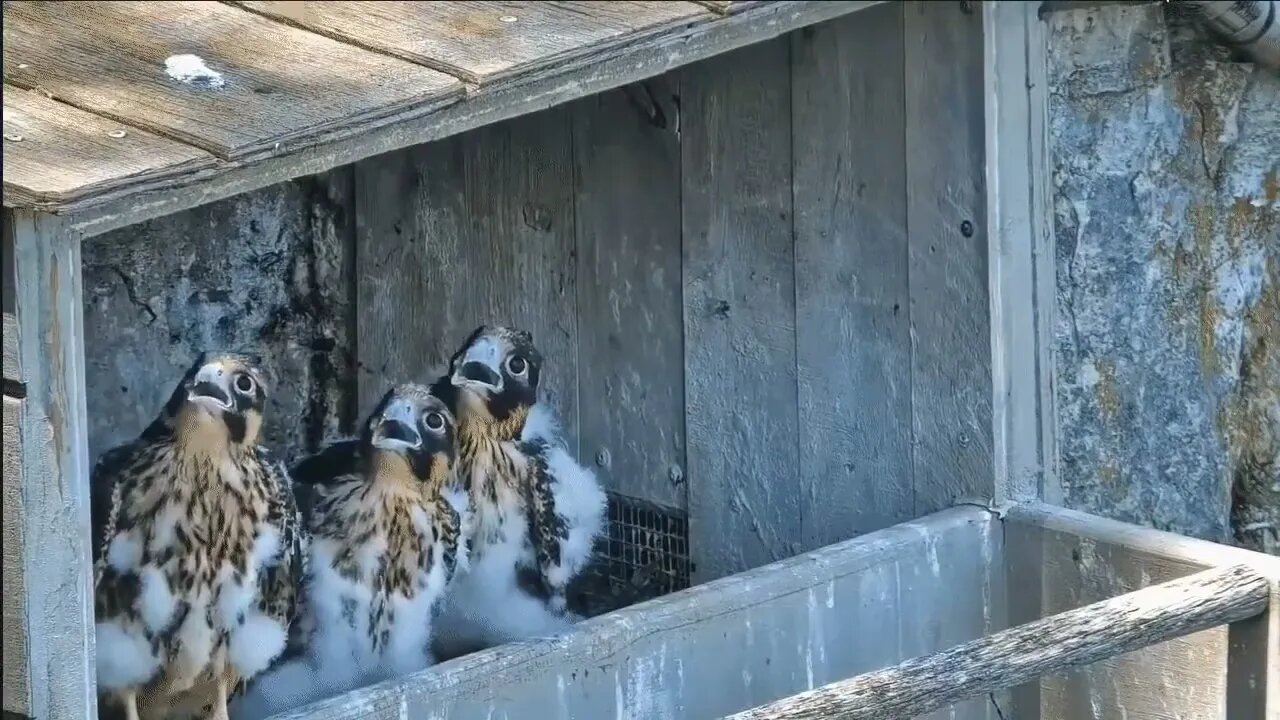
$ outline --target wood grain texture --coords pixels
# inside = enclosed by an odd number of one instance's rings
[[[327,36],[425,65],[484,88],[500,82],[519,82],[523,77],[567,65],[571,66],[600,55],[624,53],[627,45],[698,22],[712,21],[716,16],[693,2],[494,2],[479,0],[460,2],[335,2],[266,0],[237,3],[247,9]]]
[[[796,320],[799,393],[800,473],[804,546],[819,547],[913,517],[911,437],[911,343],[908,313],[907,198],[904,133],[903,10],[900,4],[889,4],[793,34],[793,93]],[[877,72],[849,71],[874,66]]]
[[[24,515],[22,491],[24,486],[23,456],[19,423],[22,412],[22,402],[6,395],[3,399],[3,565],[4,585],[2,614],[3,624],[3,710],[29,716],[31,707],[26,604],[25,571]]]
[[[1026,683],[1014,692],[1014,705],[1004,710],[1017,718],[1123,717],[1151,720],[1185,717],[1263,718],[1280,707],[1280,688],[1275,687],[1280,643],[1280,614],[1270,609],[1266,614],[1225,627],[1215,628],[1092,664],[1069,673]],[[1007,574],[1022,580],[1010,586],[1010,624],[1017,624],[1211,568],[1244,562],[1271,580],[1273,597],[1280,584],[1280,559],[1265,555],[1038,503],[1014,505],[1008,512],[1005,522]]]
[[[4,7],[4,81],[23,87],[38,87],[55,99],[201,147],[225,159],[279,152],[278,146],[313,143],[329,135],[365,130],[390,116],[427,113],[462,96],[463,83],[442,73],[293,28],[225,4],[213,2],[119,3],[73,2],[7,2]],[[173,79],[166,70],[166,59],[175,54],[194,54],[223,79],[223,86]]]
[[[1040,676],[1083,665],[1257,615],[1266,609],[1270,590],[1267,579],[1248,566],[1238,565],[1199,573],[1005,630],[928,656],[910,660],[895,667],[852,678],[731,716],[736,720],[794,720],[839,717],[851,720],[916,717],[960,700],[1018,684]]]
[[[791,556],[800,549],[801,508],[797,467],[797,414],[791,176],[791,85],[789,41],[782,38],[699,64],[682,73],[682,187],[686,421],[690,511],[690,544],[699,582]]]
[[[6,211],[11,216],[5,230],[12,232],[16,277],[15,300],[19,345],[28,391],[18,416],[21,447],[25,583],[31,690],[30,716],[37,718],[95,717],[94,648],[86,406],[80,240],[67,227],[63,219],[21,211]]]
[[[71,202],[89,195],[128,187],[161,182],[176,175],[212,166],[215,161],[213,156],[199,149],[97,116],[49,99],[37,92],[6,85],[3,96],[4,182],[6,196],[31,204]]]
[[[993,515],[984,510],[966,507],[952,509],[588,620],[556,638],[505,645],[442,664],[408,678],[382,683],[279,716],[281,720],[395,719],[403,717],[447,717],[451,720],[483,720],[489,717],[535,717],[584,718],[716,718],[824,681],[882,667],[897,660],[896,634],[915,618],[898,615],[893,599],[898,588],[895,578],[934,561],[928,547],[936,547],[938,563],[991,568],[1002,564],[998,545],[984,545],[980,536],[1000,537]],[[970,576],[959,586],[921,588],[920,597],[931,612],[953,603],[983,603],[982,576]],[[977,637],[982,626],[968,629]]]
[[[718,13],[725,14],[732,14],[742,12],[756,5],[761,4],[767,0],[695,0],[698,4]]]
[[[20,358],[20,353],[17,346],[17,321],[15,316],[6,312],[3,316],[3,379],[22,383],[24,377],[21,369]]]
[[[910,314],[912,330],[912,396],[914,455],[915,515],[952,505],[958,498],[993,497],[991,347],[986,232],[984,94],[982,18],[973,5],[954,2],[910,2],[905,5],[906,144]]]
[[[356,169],[358,350],[362,367],[358,385],[362,408],[368,410],[390,382],[433,379],[472,330],[482,324],[510,324],[530,331],[545,360],[539,396],[555,406],[569,438],[577,438],[578,404],[575,247],[570,127],[566,110],[561,108],[481,129],[469,134],[359,163]]]
[[[73,228],[87,235],[95,235],[304,175],[312,174],[395,150],[439,139],[641,80],[714,55],[773,38],[799,28],[880,4],[880,0],[801,0],[764,3],[714,22],[698,23],[627,46],[626,53],[603,55],[588,63],[570,68],[552,67],[532,81],[470,96],[466,102],[450,105],[428,115],[407,114],[346,135],[327,137],[313,145],[283,146],[277,155],[264,155],[219,165],[218,170],[193,174],[162,189],[138,189],[125,193],[107,193],[56,208],[59,213],[73,215]]]
[[[1062,491],[1057,474],[1057,423],[1053,334],[1056,297],[1055,237],[1052,228],[1052,175],[1048,121],[1047,34],[1045,25],[1036,18],[1036,3],[982,3],[981,8],[985,45],[986,109],[987,235],[990,270],[993,407],[993,458],[997,501],[1039,499],[1062,504]]]
[[[575,171],[575,225],[577,240],[577,322],[580,346],[579,387],[582,450],[585,461],[595,457],[598,474],[609,490],[672,507],[686,509],[682,307],[681,299],[680,114],[678,79],[667,75],[577,102],[571,106]]]

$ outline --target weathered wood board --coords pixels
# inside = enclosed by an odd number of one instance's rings
[[[686,420],[690,514],[690,541],[699,582],[791,556],[801,548],[800,485],[797,470],[796,320],[792,229],[790,40],[783,38],[728,54],[687,69],[682,75],[682,188],[682,205]]]
[[[716,16],[693,2],[492,2],[480,0],[461,2],[386,2],[372,3],[267,0],[237,3],[247,9],[327,36],[425,65],[484,88],[505,81],[527,81],[551,69],[557,70],[626,51],[625,46],[691,23],[712,21]]]
[[[3,399],[3,491],[1,499],[3,511],[3,565],[4,585],[2,614],[3,622],[3,710],[29,716],[31,707],[26,604],[25,600],[26,584],[24,576],[26,549],[24,541],[24,512],[22,492],[24,478],[19,420],[21,413],[21,401],[5,395]]]
[[[596,462],[596,470],[608,489],[675,508],[686,508],[681,258],[680,109],[678,75],[669,74],[572,104],[575,227],[577,246],[577,324],[579,336],[579,396],[583,460]]]
[[[516,83],[502,83],[431,112],[414,110],[345,131],[323,134],[305,142],[288,143],[181,177],[162,187],[133,187],[105,193],[96,193],[74,201],[41,207],[73,216],[72,228],[87,235],[96,235],[301,176],[321,172],[387,152],[454,135],[650,77],[711,56],[782,35],[790,31],[879,4],[884,0],[808,0],[804,1],[751,3],[739,12],[706,21],[679,23],[667,31],[628,42],[621,51],[596,54],[575,64],[555,64]],[[25,207],[24,203],[6,195],[5,206]]]
[[[1010,583],[1009,624],[1015,625],[1198,572],[1208,567],[1271,561],[1271,575],[1280,578],[1280,563],[1261,555],[1055,508],[1023,510],[1017,507],[1005,524],[1007,576],[1024,580]],[[1121,717],[1161,720],[1168,718],[1264,718],[1265,709],[1253,704],[1258,693],[1266,696],[1265,660],[1252,687],[1229,692],[1229,629],[1225,625],[1099,662],[1063,676],[1050,676],[1015,689],[1013,715],[1028,720],[1085,717]]]
[[[968,640],[984,635],[983,607],[990,597],[991,570],[1002,564],[1002,539],[992,516],[982,509],[957,508],[583,622],[558,638],[507,645],[437,665],[404,681],[383,683],[277,717],[295,719],[442,717],[458,720],[527,716],[529,707],[548,720],[579,718],[716,718],[837,679],[895,664],[912,652],[944,649],[942,637],[908,647],[898,638],[910,632],[918,617],[897,611],[908,593],[918,600],[914,611],[979,620],[955,630],[953,638]],[[898,581],[906,576],[918,579],[909,585]],[[975,718],[958,710],[957,718]]]
[[[912,360],[912,404],[914,452],[915,515],[950,506],[959,498],[992,496],[991,356],[986,232],[984,96],[982,17],[972,3],[914,2],[904,5],[905,20],[906,134],[907,231]]]
[[[359,163],[356,174],[358,308],[365,320],[359,324],[360,382],[360,405],[367,410],[389,382],[433,380],[472,330],[483,324],[513,325],[530,331],[545,360],[539,394],[556,408],[569,438],[578,437],[576,290],[571,144],[567,110],[560,108],[483,128],[471,134]]]
[[[23,573],[31,713],[34,718],[90,717],[94,707],[92,568],[89,532],[89,468],[83,363],[86,354],[82,324],[80,243],[62,219],[19,211],[6,211],[5,235],[11,237],[15,266],[14,301],[26,394],[16,413],[20,440],[16,459],[21,465]]]
[[[106,192],[144,183],[158,183],[179,174],[191,172],[215,164],[213,156],[201,150],[56,102],[35,91],[6,86],[3,93],[4,185],[6,197],[32,204],[69,202],[93,193]]]
[[[800,468],[804,547],[820,547],[914,517],[911,445],[911,345],[908,306],[907,201],[903,64],[903,7],[895,2],[793,34],[793,179]],[[849,68],[875,66],[876,72],[849,72]]]
[[[394,117],[421,115],[462,97],[461,81],[433,70],[295,29],[220,2],[5,2],[3,64],[6,84],[39,88],[58,100],[201,147],[224,159],[280,150],[278,146],[314,142],[327,135],[360,132]]]
[[[17,348],[17,322],[15,317],[6,311],[3,316],[3,379],[10,381],[21,382],[23,376],[20,364],[20,355]]]

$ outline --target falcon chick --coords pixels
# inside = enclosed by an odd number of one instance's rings
[[[466,515],[465,498],[449,490],[453,473],[455,421],[445,401],[420,384],[403,384],[388,391],[366,421],[361,439],[340,441],[295,465],[293,470],[311,534],[309,575],[306,587],[303,651],[256,682],[236,708],[237,718],[260,717],[424,668],[434,661],[429,651],[433,610],[457,568],[466,566],[467,548],[461,532]]]
[[[529,332],[509,328],[480,326],[451,359],[448,376],[437,383],[444,393],[452,386],[458,424],[458,478],[470,502],[472,517],[471,567],[451,585],[438,622],[439,650],[444,657],[505,642],[559,632],[574,620],[565,610],[567,584],[589,561],[607,501],[594,475],[571,457],[551,409],[536,399],[543,360]]]
[[[136,440],[103,453],[91,476],[95,587],[97,683],[103,704],[133,720],[203,711],[226,720],[228,695],[241,683],[266,669],[282,651],[297,608],[296,587],[304,568],[306,540],[285,468],[258,446],[267,391],[256,359],[231,353],[205,353],[189,368],[159,415]]]

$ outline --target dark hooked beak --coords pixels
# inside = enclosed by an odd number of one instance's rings
[[[419,449],[422,445],[422,438],[415,425],[414,410],[409,403],[402,401],[394,401],[384,412],[382,418],[374,429],[373,438],[373,445],[379,449],[397,451],[408,449]]]
[[[220,364],[214,363],[200,368],[195,377],[193,385],[188,394],[188,400],[210,411],[223,411],[231,409],[232,405],[229,385],[230,381],[230,374]]]

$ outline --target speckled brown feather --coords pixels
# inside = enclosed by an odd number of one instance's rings
[[[279,532],[278,562],[258,573],[257,608],[286,627],[297,617],[298,579],[304,562],[306,538],[284,468],[271,462],[264,449],[249,443],[227,442],[227,435],[191,427],[201,420],[178,400],[178,390],[164,412],[137,440],[106,452],[95,466],[91,481],[94,526],[95,612],[98,621],[117,619],[138,622],[141,567],[157,567],[178,599],[175,612],[164,627],[147,635],[153,651],[161,654],[161,669],[137,691],[141,717],[200,716],[199,706],[210,706],[204,698],[219,678],[231,689],[242,682],[226,661],[228,633],[217,635],[207,668],[178,668],[175,634],[192,607],[186,599],[199,588],[211,588],[224,562],[242,573],[249,572],[257,529],[264,519]],[[111,542],[116,537],[154,538],[159,517],[168,507],[175,511],[172,543],[155,554],[150,541],[141,542],[137,570],[120,571],[107,560]],[[255,413],[247,413],[243,425],[228,431],[250,441],[256,436],[261,422]]]

